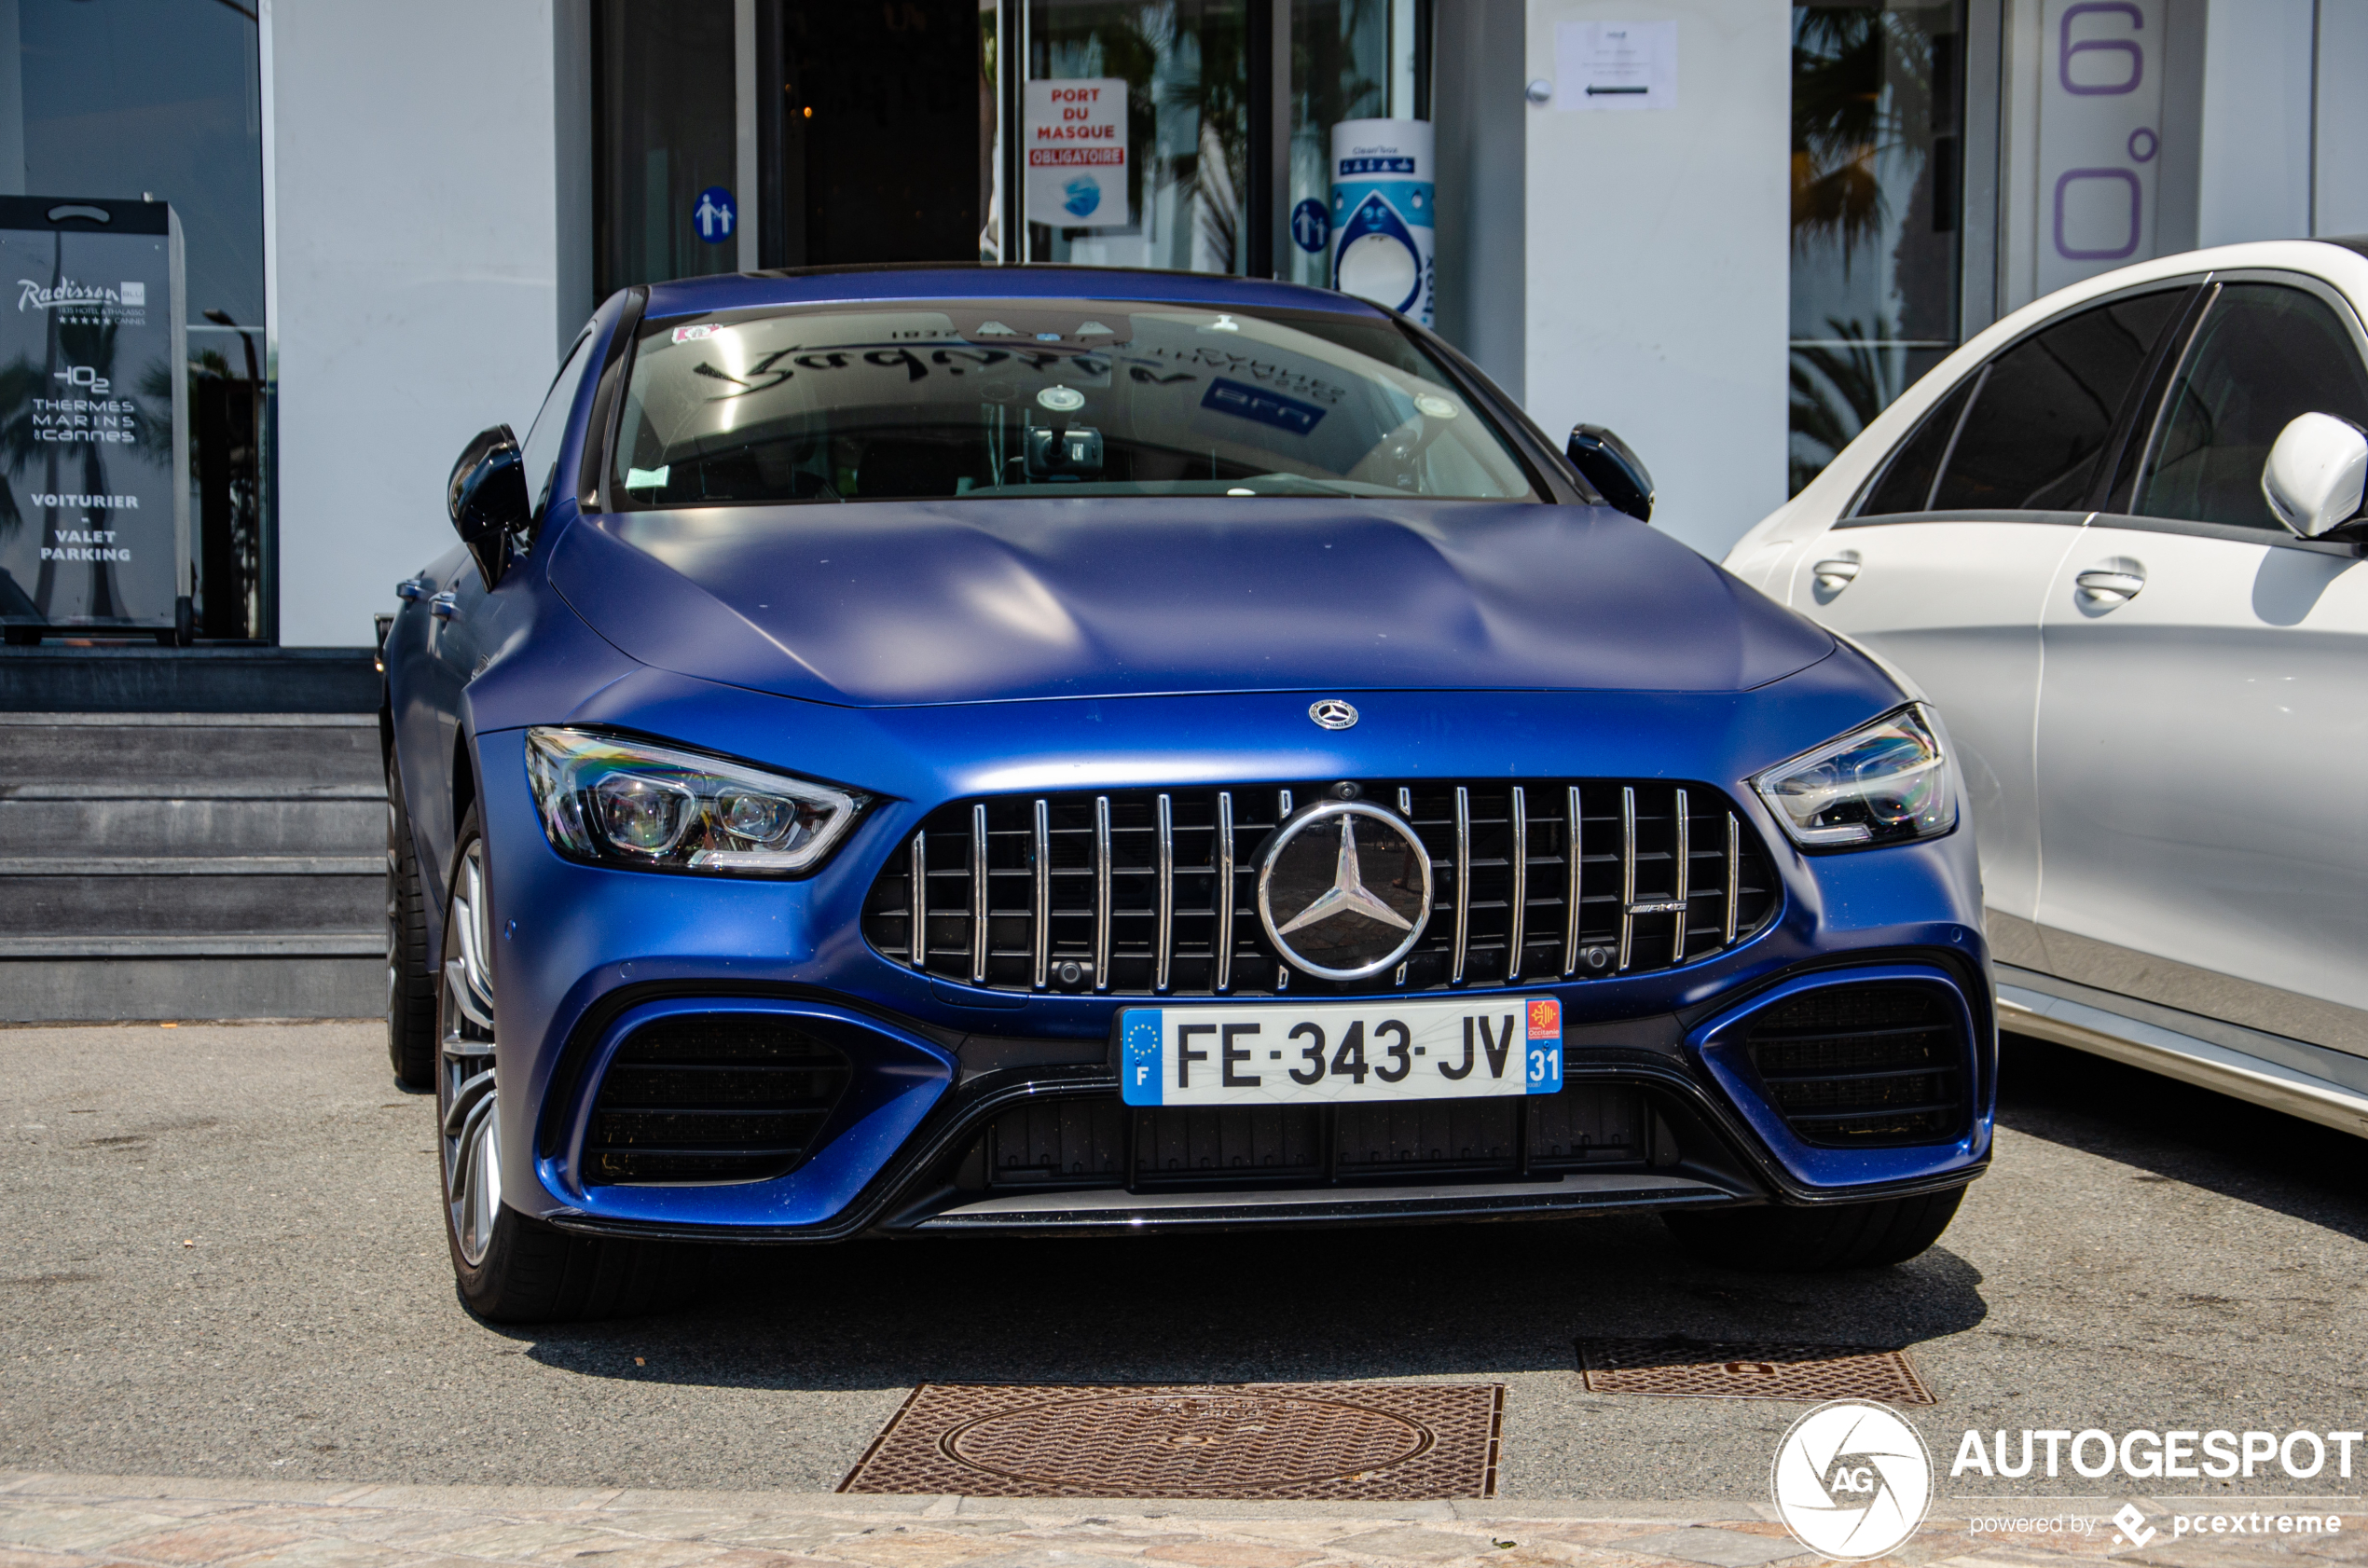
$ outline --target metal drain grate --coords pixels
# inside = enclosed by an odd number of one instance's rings
[[[1494,1384],[1428,1385],[1322,1383],[1193,1386],[924,1384],[917,1388],[838,1489],[844,1492],[1027,1497],[1127,1497],[1264,1500],[1480,1498],[1493,1496],[1501,1432],[1503,1388]]]
[[[1791,1343],[1700,1341],[1673,1338],[1654,1340],[1585,1340],[1578,1341],[1579,1364],[1589,1392],[1687,1397],[1770,1399],[1815,1402],[1841,1398],[1860,1398],[1901,1405],[1931,1405],[1938,1403],[1904,1351],[1878,1351],[1859,1347]]]

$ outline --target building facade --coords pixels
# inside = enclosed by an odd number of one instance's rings
[[[1654,468],[1661,527],[1714,556],[1815,473],[1865,422],[1965,336],[2050,289],[2128,261],[2227,241],[2368,231],[2368,103],[2347,82],[2368,60],[2368,0],[0,0],[0,198],[21,197],[30,245],[51,244],[52,276],[6,281],[56,296],[98,203],[171,209],[176,354],[105,368],[112,400],[80,399],[65,418],[120,425],[114,448],[56,446],[47,381],[81,374],[127,306],[98,294],[51,316],[0,373],[0,614],[10,639],[364,646],[395,581],[450,545],[441,490],[453,455],[484,425],[530,422],[562,349],[605,294],[636,282],[753,268],[934,260],[1109,264],[1331,281],[1335,127],[1371,118],[1428,123],[1435,323],[1553,431],[1583,420],[1618,429]],[[85,557],[133,549],[172,552],[175,603],[132,602],[127,564]],[[102,508],[128,474],[187,492],[114,529]]]

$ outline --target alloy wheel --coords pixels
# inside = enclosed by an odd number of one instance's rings
[[[462,858],[453,892],[440,995],[438,1087],[445,1187],[452,1237],[464,1264],[478,1267],[490,1246],[501,1204],[493,994],[489,962],[490,927],[481,839],[472,841]]]

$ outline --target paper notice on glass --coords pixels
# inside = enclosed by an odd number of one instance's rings
[[[1114,227],[1132,224],[1128,172],[1128,84],[1122,78],[1031,80],[1026,84],[1026,214],[1028,221],[1058,227]]]
[[[1609,111],[1673,109],[1676,105],[1678,22],[1665,21],[1646,22],[1571,21],[1558,23],[1555,35],[1556,80],[1554,106],[1561,111]]]

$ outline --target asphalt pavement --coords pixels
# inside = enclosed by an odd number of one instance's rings
[[[0,1469],[439,1484],[829,1491],[919,1382],[1401,1380],[1499,1382],[1508,1388],[1500,1492],[1514,1499],[1759,1496],[1776,1440],[1800,1405],[1588,1394],[1575,1370],[1576,1338],[1667,1335],[1907,1347],[1941,1403],[1916,1415],[1944,1470],[1964,1428],[2358,1429],[2368,1424],[2368,1143],[2036,1042],[2009,1042],[1998,1158],[1936,1249],[1900,1269],[1838,1276],[1751,1276],[1690,1260],[1649,1217],[1254,1236],[1011,1242],[940,1240],[740,1252],[707,1300],[665,1316],[561,1328],[501,1328],[475,1322],[454,1299],[437,1211],[432,1100],[393,1088],[375,1024],[0,1028]],[[2193,1483],[2184,1490],[2358,1495],[2368,1479],[2320,1477]],[[1944,1492],[2092,1495],[2114,1483],[1944,1479]]]

